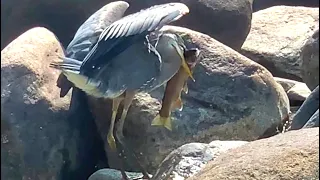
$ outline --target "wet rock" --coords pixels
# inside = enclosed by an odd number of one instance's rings
[[[173,131],[171,132],[159,127],[151,126],[151,121],[159,111],[162,97],[163,89],[156,90],[150,94],[146,93],[141,93],[137,94],[129,111],[124,129],[124,134],[127,141],[133,148],[144,167],[148,169],[149,173],[153,173],[158,166],[167,155],[172,151],[182,145],[193,142],[210,142],[214,140],[255,140],[260,136],[268,129],[281,123],[281,120],[287,116],[289,112],[289,103],[288,98],[283,89],[279,84],[275,82],[271,74],[263,67],[239,54],[230,48],[216,41],[208,36],[185,28],[171,27],[173,31],[188,33],[193,42],[197,44],[202,52],[199,58],[202,58],[202,62],[196,67],[194,74],[196,82],[189,81],[189,94],[182,96],[184,107],[183,111],[173,113]],[[108,149],[106,136],[110,121],[111,113],[111,102],[104,100],[98,100],[90,98],[89,103],[92,111],[96,118],[97,125],[103,138],[108,156],[109,164],[112,168],[119,168],[117,156]],[[130,171],[137,170],[134,162],[127,161],[126,170]]]
[[[265,67],[275,76],[301,81],[301,67],[300,52],[306,40],[311,36],[315,29],[317,29],[319,21],[319,8],[296,7],[280,6],[276,6],[253,13],[251,30],[244,44],[243,44],[241,53]]]
[[[302,128],[316,111],[319,109],[319,86],[316,87],[308,97],[295,114],[292,120],[291,129],[294,130]]]
[[[166,179],[165,176],[170,180],[182,180],[192,176],[201,170],[208,162],[213,160],[217,158],[220,154],[226,152],[227,150],[235,148],[243,145],[247,143],[246,141],[214,141],[208,144],[202,143],[190,143],[182,146],[170,153],[161,164],[154,176],[155,179]],[[172,158],[176,156],[178,158]],[[173,159],[176,162],[172,162]]]
[[[19,35],[26,30],[39,25],[46,27],[57,35],[61,42],[66,46],[71,41],[74,34],[80,25],[93,13],[103,6],[114,0],[95,0],[85,1],[63,0],[53,0],[49,1],[35,0],[11,0],[1,2],[1,49]],[[226,0],[222,1],[216,0],[179,0],[190,7],[190,14],[176,25],[188,27],[207,34],[214,37],[225,44],[235,49],[240,49],[250,30],[251,18],[252,11],[251,8],[251,0]],[[154,0],[150,1],[140,0],[127,0],[130,6],[126,14],[139,11],[152,5],[173,2],[170,0]]]
[[[301,68],[301,72],[303,81],[307,84],[310,89],[313,90],[318,84],[319,86],[319,30],[318,28],[308,40],[305,44],[302,49],[301,56],[300,56],[302,63]]]
[[[118,180],[122,179],[122,176],[120,171],[115,169],[111,169],[105,168],[106,169],[101,169],[92,174],[88,179],[89,180]],[[131,179],[136,180],[142,180],[143,175],[141,174],[143,173],[131,172],[126,172],[127,176]]]
[[[207,180],[236,179],[241,180],[268,180],[281,179],[285,180],[300,179],[319,179],[319,128],[310,128],[293,131],[291,131],[268,138],[248,143],[238,148],[232,149],[222,154],[216,159],[210,162],[198,173],[194,176],[187,180],[198,180],[196,179]]]
[[[94,167],[98,158],[103,159],[99,155],[94,137],[98,138],[94,123],[91,119],[85,119],[88,117],[80,111],[80,117],[68,111],[70,98],[70,93],[64,98],[59,98],[59,90],[56,86],[56,82],[59,72],[48,67],[52,59],[63,53],[62,48],[59,42],[53,33],[44,28],[38,27],[30,30],[24,33],[12,42],[5,48],[1,52],[1,122],[2,126],[1,133],[1,179],[15,180],[18,179],[31,179],[35,180],[48,179],[86,179],[90,174],[94,172]]]

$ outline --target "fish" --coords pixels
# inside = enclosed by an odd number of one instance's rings
[[[156,126],[163,126],[172,131],[171,112],[177,109],[182,112],[183,107],[183,103],[181,99],[181,96],[182,92],[186,93],[187,95],[188,91],[188,87],[187,82],[189,77],[190,77],[183,67],[180,67],[180,68],[176,74],[168,81],[165,88],[165,92],[162,101],[162,106],[159,112],[153,120],[151,124],[151,125]],[[196,60],[198,55],[198,49],[193,49],[185,53],[185,58],[188,66],[191,71],[192,72],[195,66],[198,61]]]

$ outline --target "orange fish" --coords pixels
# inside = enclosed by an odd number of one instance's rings
[[[187,81],[190,76],[186,71],[184,67],[180,67],[180,68],[176,74],[167,82],[165,92],[162,101],[162,105],[161,110],[160,110],[158,115],[153,119],[152,124],[153,125],[159,126],[163,126],[170,130],[172,130],[171,116],[171,112],[176,109],[182,110],[183,106],[183,104],[181,98],[181,94],[183,90],[186,93],[188,93]],[[198,51],[196,48],[196,52],[194,49],[189,51],[184,54],[186,61],[191,72],[195,66],[197,62]]]

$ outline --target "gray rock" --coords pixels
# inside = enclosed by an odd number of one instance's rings
[[[307,84],[310,89],[313,90],[318,84],[319,86],[319,29],[318,28],[313,34],[307,41],[303,47],[302,50],[300,60],[301,58],[302,63],[301,68],[301,72],[303,81]]]
[[[304,84],[304,83],[297,81],[289,79],[277,77],[274,77],[275,81],[281,85],[283,87],[286,92],[291,89],[291,88],[297,84]]]
[[[276,81],[278,83],[283,87],[287,94],[291,105],[295,102],[297,101],[302,102],[308,97],[311,92],[310,90],[305,83],[300,82],[283,78],[275,77],[274,78]]]
[[[1,48],[5,47],[11,41],[26,30],[39,24],[46,27],[50,27],[50,30],[60,39],[64,46],[67,46],[81,23],[97,10],[106,4],[115,0],[92,0],[88,1],[60,0],[52,0],[48,1],[38,0],[11,0],[1,2],[1,20],[2,24],[1,35]],[[190,9],[190,14],[183,20],[177,23],[177,25],[191,28],[214,37],[223,43],[235,49],[239,50],[246,38],[250,30],[251,18],[252,13],[250,0],[181,0],[177,2],[185,3]],[[173,2],[172,0],[127,0],[130,6],[126,14],[139,11],[152,5]]]
[[[183,111],[173,113],[173,131],[171,132],[159,127],[151,126],[151,121],[159,111],[161,102],[163,89],[156,90],[150,94],[144,93],[137,94],[129,111],[127,119],[125,123],[124,134],[127,141],[133,148],[144,167],[148,169],[149,173],[153,173],[165,157],[175,149],[184,144],[195,142],[201,142],[208,143],[214,140],[254,140],[258,138],[268,129],[279,124],[289,113],[289,103],[288,98],[282,87],[274,81],[273,77],[265,68],[241,55],[235,51],[204,34],[183,28],[168,26],[166,27],[179,33],[183,32],[189,34],[192,41],[200,47],[202,61],[196,68],[194,72],[195,82],[189,82],[189,94],[182,96],[184,107]],[[111,117],[111,101],[90,99],[89,102],[91,109],[96,118],[97,125],[100,131],[101,136],[106,144],[106,151],[108,155],[109,165],[113,168],[119,169],[117,156],[108,149],[106,136],[108,127],[110,122],[107,117]],[[133,162],[127,161],[126,169],[129,171],[134,171],[138,170]]]
[[[58,55],[62,55],[62,48],[52,32],[44,28],[37,27],[26,32],[17,38],[1,51],[1,125],[1,172],[1,179],[13,180],[22,179],[31,179],[35,180],[50,179],[85,179],[94,172],[97,159],[103,160],[100,155],[103,148],[96,146],[97,131],[94,122],[86,115],[82,114],[85,110],[84,108],[75,115],[68,111],[70,98],[70,93],[64,98],[59,98],[59,90],[56,86],[55,81],[60,73],[49,68],[49,63]],[[74,105],[69,107],[73,109]]]
[[[292,120],[291,129],[294,130],[302,128],[307,122],[310,118],[319,108],[319,86],[317,86],[308,97],[299,109],[294,116]]]
[[[190,143],[182,146],[170,153],[165,159],[162,163],[154,176],[157,179],[161,179],[160,175],[166,174],[168,179],[177,180],[182,180],[192,176],[201,170],[208,162],[213,160],[219,156],[220,154],[225,152],[230,149],[235,148],[247,143],[246,141],[214,141],[208,144],[202,143]],[[174,156],[179,157],[177,162],[172,162],[168,161]],[[173,168],[170,165],[175,164]],[[162,177],[163,180],[167,178]]]
[[[252,14],[252,0],[226,0],[222,1],[218,0],[180,0],[184,3],[190,8],[190,14],[185,17],[180,20],[182,21],[177,21],[175,25],[184,27],[188,27],[190,29],[207,34],[222,43],[236,50],[240,50],[241,47],[245,41],[250,31]]]
[[[308,121],[303,127],[304,128],[320,127],[319,126],[319,108],[312,116]]]
[[[267,68],[274,76],[297,80],[301,81],[302,76],[301,73],[301,67],[300,52],[305,42],[313,33],[318,26],[319,20],[319,8],[296,7],[282,6],[276,6],[253,13],[251,30],[245,42],[242,47],[241,53],[251,59]]]
[[[309,96],[311,92],[310,90],[305,83],[300,83],[295,85],[287,91],[287,93],[289,100],[296,101],[302,101],[302,102]]]
[[[122,179],[122,176],[120,171],[119,170],[106,168],[105,169],[101,169],[92,174],[88,179],[89,180],[118,180]],[[143,177],[142,173],[132,172],[126,172],[127,175],[130,179],[135,180],[141,179]]]

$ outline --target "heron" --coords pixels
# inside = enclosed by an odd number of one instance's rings
[[[135,94],[139,92],[149,92],[163,85],[173,77],[182,66],[191,79],[193,79],[192,74],[188,66],[184,57],[184,52],[188,50],[182,37],[178,33],[161,31],[162,27],[176,21],[185,15],[189,13],[189,9],[184,3],[167,3],[165,4],[157,5],[123,17],[115,21],[105,28],[100,35],[98,40],[83,60],[66,57],[59,57],[62,61],[51,62],[50,66],[62,71],[63,75],[75,86],[89,95],[98,98],[112,99],[112,112],[109,130],[107,135],[107,139],[109,146],[112,150],[116,150],[116,145],[113,133],[115,124],[116,117],[120,103],[124,106],[117,125],[116,134],[118,141],[122,144],[124,139],[123,132],[123,128],[126,116]],[[163,126],[168,122],[162,122]]]

